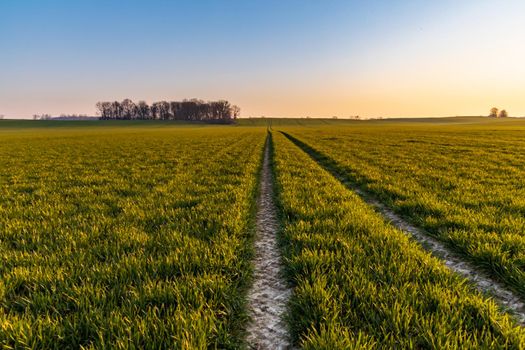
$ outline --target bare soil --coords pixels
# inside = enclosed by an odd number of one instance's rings
[[[279,227],[275,205],[273,199],[273,182],[270,161],[269,141],[267,140],[265,147],[264,159],[261,177],[260,192],[257,205],[255,250],[254,269],[254,280],[253,285],[248,295],[249,306],[251,321],[247,328],[248,333],[247,341],[251,349],[287,349],[291,348],[288,330],[283,317],[287,309],[287,305],[291,291],[282,275],[282,266],[277,237]]]

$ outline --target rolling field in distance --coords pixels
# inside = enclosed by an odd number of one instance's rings
[[[245,337],[249,316],[246,294],[253,280],[254,230],[265,140],[270,136],[271,158],[283,275],[293,292],[285,315],[295,347],[311,349],[354,348],[483,348],[520,349],[525,347],[525,329],[488,295],[484,295],[395,227],[324,168],[328,165],[339,168],[348,180],[461,254],[467,260],[513,288],[525,300],[525,262],[523,178],[525,170],[525,120],[463,117],[436,119],[362,121],[327,119],[245,119],[228,126],[156,121],[0,121],[0,345],[5,348],[113,348],[238,349],[249,348]],[[323,161],[316,161],[282,133],[286,132],[323,156]]]

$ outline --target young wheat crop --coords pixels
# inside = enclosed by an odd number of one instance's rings
[[[258,172],[266,133],[262,129],[222,128],[182,129],[166,127],[162,129],[139,127],[133,128],[83,128],[63,130],[54,129],[36,133],[30,130],[12,131],[1,134],[0,146],[0,346],[7,348],[121,348],[237,348],[242,342],[242,329],[246,320],[244,297],[250,270],[252,224]]]
[[[302,347],[310,349],[361,348],[517,348],[525,346],[525,331],[514,324],[510,317],[500,312],[494,302],[476,292],[463,280],[449,271],[442,262],[433,257],[400,231],[388,224],[362,200],[324,170],[305,153],[279,133],[273,132],[276,180],[283,225],[282,239],[288,277],[294,285],[289,323],[295,339]]]

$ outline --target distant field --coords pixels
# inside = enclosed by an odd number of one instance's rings
[[[0,346],[7,348],[185,348],[246,348],[246,326],[249,322],[246,295],[252,280],[254,221],[265,140],[270,137],[272,167],[284,277],[293,290],[286,318],[295,345],[300,348],[525,348],[525,331],[507,311],[457,275],[363,201],[359,194],[341,183],[345,180],[386,205],[411,223],[442,241],[481,271],[511,287],[525,302],[525,119],[452,118],[357,121],[337,119],[241,119],[234,125],[224,126],[162,121],[0,121]],[[346,179],[334,178],[327,168],[337,168]]]
[[[345,125],[352,126],[415,125],[421,125],[436,124],[440,125],[457,124],[480,125],[507,126],[520,125],[525,126],[525,118],[492,119],[485,117],[448,117],[446,118],[396,118],[364,120],[321,118],[241,118],[237,120],[233,126],[253,126],[262,127],[271,126],[275,127],[284,126],[330,126]],[[56,128],[79,128],[94,127],[99,128],[116,127],[120,128],[135,127],[147,128],[168,127],[202,127],[221,126],[200,122],[148,120],[93,120],[89,121],[81,120],[75,121],[53,120],[21,120],[7,119],[5,120],[0,120],[0,132],[10,129]]]
[[[515,118],[497,119],[493,119],[485,117],[448,117],[446,118],[397,118],[379,119],[365,120],[339,119],[327,118],[323,119],[313,118],[244,118],[236,120],[238,125],[249,126],[270,126],[274,127],[293,126],[315,127],[326,126],[340,126],[344,125],[353,126],[361,126],[412,125],[427,125],[431,124],[444,125],[453,124],[486,125],[525,125],[525,119]]]
[[[95,128],[99,129],[112,128],[123,128],[136,127],[150,129],[148,128],[185,127],[194,127],[205,126],[209,127],[214,125],[198,122],[172,121],[164,121],[158,120],[154,121],[146,120],[87,120],[68,120],[16,120],[12,119],[10,120],[0,120],[0,132],[14,129],[20,131],[24,129],[39,129],[43,128],[50,129],[59,128],[64,129],[84,129]]]

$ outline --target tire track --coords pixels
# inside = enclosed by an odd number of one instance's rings
[[[281,273],[282,269],[281,258],[277,238],[277,234],[279,227],[276,208],[273,198],[273,181],[270,162],[270,135],[266,140],[261,178],[260,191],[257,206],[254,269],[254,279],[253,284],[248,294],[249,312],[251,320],[247,328],[247,343],[251,349],[287,349],[291,347],[287,325],[283,317],[287,309],[287,304],[290,297],[291,291]]]
[[[518,295],[506,286],[478,268],[450,249],[443,243],[437,239],[431,236],[423,230],[412,225],[403,219],[392,210],[351,183],[342,172],[332,166],[326,165],[326,160],[330,159],[323,155],[305,143],[284,132],[280,132],[322,167],[336,178],[346,187],[360,196],[362,200],[371,206],[395,227],[412,237],[421,244],[422,247],[433,255],[442,260],[446,266],[454,272],[468,279],[481,293],[488,294],[506,311],[513,315],[518,323],[522,326],[525,326],[525,304]]]

